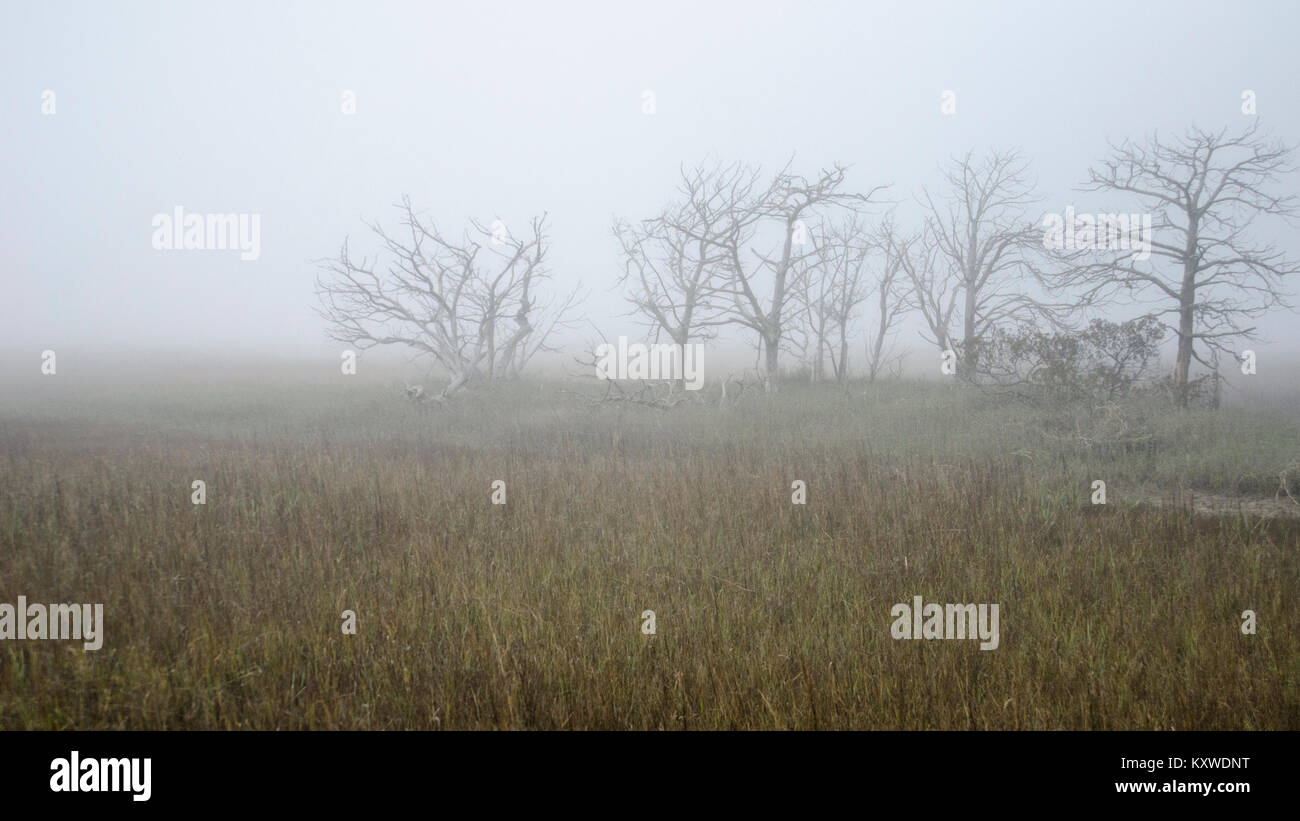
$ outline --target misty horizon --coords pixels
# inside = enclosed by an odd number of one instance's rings
[[[402,196],[439,227],[456,235],[473,220],[515,226],[548,214],[554,294],[582,285],[584,325],[556,336],[570,355],[602,335],[652,339],[644,324],[629,316],[611,222],[646,220],[672,198],[680,169],[713,160],[810,175],[836,162],[849,166],[848,190],[888,186],[864,212],[876,220],[892,209],[904,227],[918,221],[917,192],[937,184],[940,164],[967,151],[1020,148],[1036,185],[1031,219],[1065,211],[1136,212],[1134,200],[1077,191],[1088,167],[1105,157],[1109,141],[1181,134],[1189,127],[1236,130],[1257,119],[1264,133],[1292,145],[1300,138],[1300,97],[1284,65],[1293,7],[1154,4],[1092,15],[1099,31],[1050,9],[1027,4],[995,16],[959,4],[783,7],[672,4],[635,14],[589,5],[489,11],[401,6],[279,5],[219,14],[191,8],[131,4],[60,17],[50,7],[14,9],[0,61],[0,98],[15,115],[6,119],[3,212],[8,311],[0,329],[0,355],[18,366],[46,348],[337,357],[316,309],[317,260],[334,256],[346,238],[359,253],[379,250],[365,223],[395,224]],[[156,250],[153,219],[181,208],[199,214],[257,215],[261,246],[254,260],[228,250]],[[1258,350],[1276,356],[1298,354],[1294,312],[1277,307],[1260,319]],[[1215,52],[1211,61],[1156,60],[1142,33],[1157,25],[1182,52]],[[754,351],[752,334],[732,326],[709,348],[719,360],[741,362]],[[895,332],[915,363],[931,353],[912,315]],[[1280,221],[1259,227],[1259,238],[1295,255],[1297,234]],[[1142,312],[1117,304],[1103,314],[1119,322]],[[1258,117],[1242,115],[1242,94],[1254,93]],[[45,92],[54,92],[55,112],[42,114]],[[1024,70],[1044,63],[1062,71]]]

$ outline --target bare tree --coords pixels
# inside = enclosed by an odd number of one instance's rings
[[[874,246],[859,214],[851,213],[837,223],[821,223],[809,234],[814,251],[800,260],[801,271],[796,278],[796,299],[799,304],[802,322],[794,330],[805,339],[805,356],[811,367],[813,381],[825,379],[827,358],[838,384],[847,384],[850,341],[863,303],[871,293],[873,285],[868,274],[868,261]]]
[[[896,231],[888,239],[890,252],[897,260],[911,290],[910,302],[918,309],[927,327],[921,336],[942,351],[953,347],[952,333],[961,283],[945,265],[941,267],[937,239],[933,231],[924,228],[913,234],[905,236]]]
[[[1031,315],[1055,318],[1058,309],[1026,292],[1026,280],[1040,275],[1029,253],[1040,245],[1041,233],[1026,217],[1026,209],[1034,200],[1027,162],[1018,151],[993,151],[978,160],[971,151],[942,168],[946,189],[938,199],[927,190],[920,197],[926,211],[925,238],[912,249],[918,255],[905,266],[934,344],[954,350],[963,376],[973,380],[980,375],[979,347],[1001,323]]]
[[[871,197],[886,186],[877,186],[864,195],[842,191],[847,168],[838,164],[823,170],[813,179],[791,174],[788,163],[759,195],[734,202],[726,235],[719,243],[728,258],[728,284],[725,290],[732,300],[732,321],[757,333],[764,360],[764,370],[769,385],[777,374],[779,355],[787,326],[787,312],[794,292],[792,278],[798,274],[805,256],[815,252],[807,240],[807,222],[822,208],[860,205],[871,202]],[[771,242],[776,246],[763,253],[752,246],[761,241]],[[768,285],[766,296],[762,296],[764,279]]]
[[[807,229],[807,241],[814,248],[811,253],[803,254],[794,260],[788,287],[790,298],[790,312],[782,338],[782,345],[808,368],[810,382],[815,383],[824,381],[826,373],[826,361],[831,333],[834,328],[834,314],[833,297],[834,275],[828,264],[833,253],[833,246],[824,226]]]
[[[737,204],[751,197],[757,174],[737,164],[729,166],[716,165],[682,169],[677,199],[657,216],[635,226],[617,219],[612,229],[620,247],[624,270],[620,278],[635,311],[651,324],[656,340],[661,332],[683,347],[693,340],[706,340],[715,335],[714,328],[729,322],[719,296],[729,258],[725,251],[725,241]]]
[[[324,274],[316,279],[320,309],[331,338],[362,350],[381,345],[400,345],[432,358],[450,375],[449,383],[435,399],[445,399],[486,368],[489,377],[512,376],[537,352],[546,348],[549,335],[567,323],[566,315],[576,302],[577,290],[555,306],[538,306],[538,286],[549,277],[545,264],[548,241],[545,231],[545,215],[531,220],[527,234],[519,238],[474,222],[458,241],[450,239],[414,212],[408,197],[399,203],[401,234],[390,234],[377,223],[368,224],[391,259],[381,268],[377,259],[353,259],[346,239],[337,258],[317,262]]]
[[[878,253],[879,263],[870,291],[874,291],[873,307],[873,322],[866,341],[866,361],[868,382],[875,382],[885,367],[900,356],[895,354],[890,343],[890,332],[901,318],[914,304],[911,290],[906,287],[905,260],[910,250],[911,239],[902,238],[891,216],[886,216],[876,230],[871,245]]]
[[[1212,369],[1215,359],[1203,356],[1197,345],[1212,353],[1228,351],[1231,340],[1257,338],[1250,320],[1277,306],[1288,307],[1282,281],[1300,268],[1273,246],[1252,241],[1249,232],[1259,215],[1296,216],[1295,195],[1276,195],[1265,191],[1293,169],[1288,164],[1292,147],[1259,135],[1256,123],[1231,136],[1226,128],[1214,133],[1191,127],[1183,137],[1166,140],[1154,134],[1140,144],[1128,140],[1110,146],[1110,156],[1089,170],[1088,191],[1122,192],[1137,198],[1143,210],[1152,214],[1150,259],[1144,260],[1127,251],[1100,262],[1070,265],[1058,277],[1059,286],[1079,289],[1083,305],[1096,305],[1120,298],[1155,302],[1151,315],[1174,317],[1166,326],[1175,332],[1178,344],[1173,377],[1176,401],[1185,408],[1189,397],[1189,374],[1193,359]]]

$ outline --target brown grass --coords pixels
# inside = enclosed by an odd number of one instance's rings
[[[1034,436],[1031,421],[925,386],[899,386],[864,397],[791,388],[737,408],[583,409],[554,391],[529,384],[478,392],[441,414],[406,406],[376,386],[229,384],[170,392],[154,386],[99,397],[84,407],[48,391],[0,414],[0,601],[104,602],[107,622],[104,649],[85,653],[77,642],[0,641],[0,728],[981,728],[1300,729],[1299,524],[1241,514],[1213,517],[1125,504],[1125,489],[1156,477],[1192,481],[1210,457],[1191,446],[1149,462],[1096,464]],[[889,608],[916,595],[929,601],[1000,603],[1001,647],[985,653],[971,641],[894,641]],[[1244,445],[1223,455],[1237,476],[1277,472]],[[1110,505],[1100,510],[1086,503],[1092,478],[1109,478]],[[191,480],[208,482],[206,507],[189,503]],[[359,635],[342,636],[340,612],[357,611]],[[808,482],[808,505],[789,503],[794,478]],[[493,479],[507,481],[508,504],[488,503]],[[1241,635],[1240,613],[1258,613],[1258,635]],[[639,615],[656,612],[658,635],[641,635]],[[1169,430],[1212,424],[1189,414]]]

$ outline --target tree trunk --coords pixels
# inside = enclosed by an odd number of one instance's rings
[[[1174,375],[1175,390],[1179,407],[1186,408],[1189,403],[1189,376],[1193,347],[1193,308],[1194,292],[1188,293],[1190,289],[1185,286],[1180,306],[1177,356]]]
[[[849,351],[847,335],[841,329],[840,340],[840,353],[837,377],[841,385],[847,386],[847,363]]]
[[[439,394],[434,397],[437,402],[442,403],[467,384],[473,376],[473,368],[467,368],[457,374],[453,374],[450,382]]]
[[[1178,345],[1174,376],[1174,384],[1177,403],[1180,408],[1187,408],[1189,403],[1189,375],[1193,351],[1194,333],[1194,316],[1195,294],[1198,263],[1198,240],[1197,225],[1193,221],[1189,226],[1184,257],[1184,274],[1180,293]]]
[[[825,373],[825,343],[823,330],[819,328],[816,341],[817,347],[814,359],[813,371],[811,381],[817,383],[824,381]]]
[[[766,379],[770,382],[776,378],[778,365],[779,349],[779,335],[768,332],[763,335],[763,342],[765,350],[765,373]]]
[[[682,327],[678,329],[676,333],[670,334],[670,337],[678,348],[681,358],[682,366],[674,382],[679,390],[684,394],[686,389],[685,363],[687,354],[687,347],[689,339],[689,324],[683,323]],[[724,389],[724,399],[725,397],[725,387]]]
[[[975,314],[977,306],[977,296],[972,289],[967,288],[965,295],[963,350],[962,375],[967,381],[974,382],[978,371],[979,355],[978,346],[979,342],[976,338]]]

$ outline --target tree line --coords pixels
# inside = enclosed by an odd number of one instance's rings
[[[648,217],[612,221],[622,294],[650,337],[683,345],[709,341],[731,326],[752,339],[758,369],[769,388],[786,356],[796,359],[814,381],[849,382],[851,364],[872,381],[898,363],[897,330],[905,315],[919,316],[927,344],[950,355],[967,383],[1015,384],[1063,378],[1061,368],[1078,359],[1112,391],[1134,379],[1167,331],[1177,343],[1171,383],[1178,404],[1188,405],[1194,362],[1216,370],[1220,355],[1258,334],[1253,320],[1276,307],[1290,308],[1285,281],[1300,268],[1285,252],[1258,239],[1259,217],[1295,218],[1297,198],[1278,189],[1291,173],[1292,146],[1264,135],[1254,123],[1239,132],[1190,128],[1183,134],[1113,142],[1078,187],[1146,225],[1142,254],[1117,239],[1116,225],[1083,220],[1079,234],[1088,241],[1057,243],[1034,210],[1040,204],[1028,160],[1018,149],[967,153],[942,164],[939,183],[912,195],[919,217],[905,225],[887,183],[856,190],[847,187],[847,166],[837,162],[807,177],[793,171],[793,161],[769,175],[756,165],[715,161],[682,168],[668,203]],[[331,338],[359,348],[399,344],[431,357],[450,375],[443,399],[476,378],[509,378],[541,351],[552,350],[555,332],[579,323],[580,292],[550,293],[546,215],[533,219],[522,237],[474,221],[458,236],[444,233],[402,200],[398,232],[371,223],[386,259],[355,258],[345,241],[338,256],[320,261],[317,291]],[[1096,311],[1119,309],[1132,315],[1120,324],[1097,318]]]

